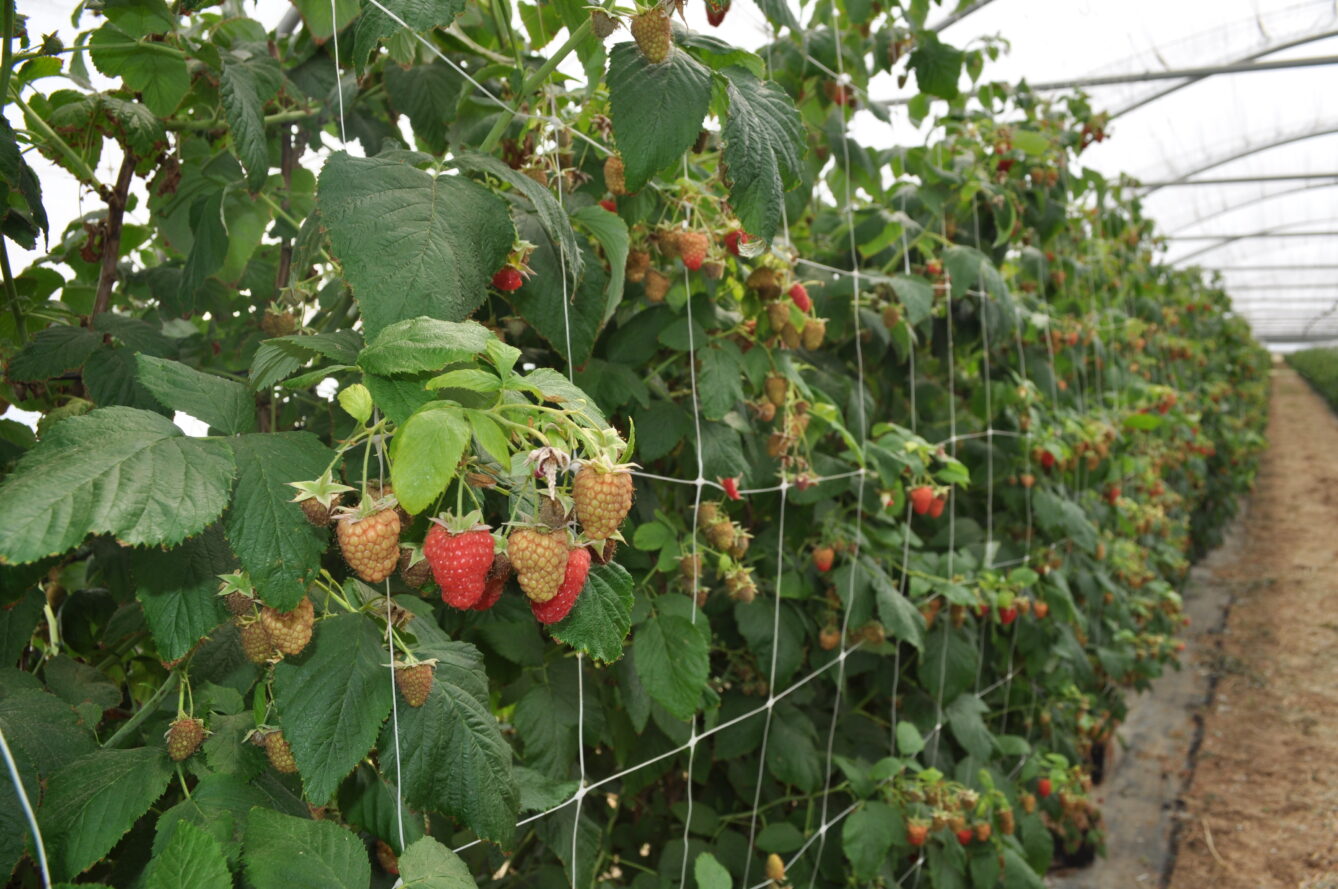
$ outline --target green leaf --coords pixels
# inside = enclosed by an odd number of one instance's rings
[[[922,278],[914,276],[897,275],[892,278],[891,286],[899,298],[905,310],[907,323],[917,325],[930,316],[933,304],[933,293],[932,286]]]
[[[581,389],[556,370],[540,367],[530,372],[517,382],[518,388],[534,393],[543,399],[576,411],[582,414],[592,423],[599,426],[606,426],[607,422],[593,399]]]
[[[529,767],[542,774],[560,776],[568,774],[570,765],[576,757],[578,741],[577,736],[578,719],[576,702],[566,694],[568,688],[559,686],[555,673],[548,673],[548,681],[535,684],[517,701],[511,721],[523,745],[524,760]]]
[[[330,158],[319,177],[318,195],[320,211],[335,254],[361,308],[366,333],[371,337],[398,321],[424,316],[456,321],[463,320],[485,299],[492,276],[508,257],[515,235],[505,203],[489,190],[461,176],[434,176],[400,161],[384,158],[354,158],[339,151]]]
[[[476,883],[466,863],[451,850],[432,838],[425,836],[411,843],[400,857],[398,862],[403,888],[408,889],[476,889]]]
[[[982,761],[988,760],[994,749],[992,737],[983,720],[983,716],[989,712],[989,708],[976,694],[961,694],[944,709],[954,737],[970,754]]]
[[[472,152],[455,156],[454,162],[461,170],[496,179],[506,183],[523,195],[533,206],[544,231],[553,244],[561,245],[570,281],[578,281],[582,276],[584,260],[569,219],[553,193],[547,188],[525,174],[513,169],[497,158]]]
[[[110,533],[129,544],[176,544],[212,523],[225,508],[234,470],[233,457],[225,441],[186,438],[174,424],[159,415],[131,408],[109,407],[68,419],[53,427],[40,443],[21,458],[14,472],[0,486],[0,502],[6,503],[6,521],[0,524],[0,562],[21,564],[67,551],[91,533]]]
[[[46,328],[36,333],[28,344],[9,361],[7,376],[13,380],[45,380],[80,367],[102,343],[102,337],[85,327],[60,325]]]
[[[1035,131],[1021,128],[1012,128],[1010,136],[1013,146],[1032,156],[1042,156],[1050,146],[1050,140],[1042,134]]]
[[[729,872],[710,852],[700,852],[694,863],[694,876],[696,880],[698,889],[732,889],[733,881]]]
[[[17,662],[22,651],[27,646],[42,615],[46,600],[44,595],[37,589],[29,589],[19,595],[18,599],[0,610],[0,663],[12,664]]]
[[[449,371],[427,381],[423,387],[429,389],[462,389],[474,392],[496,392],[502,387],[502,380],[493,373],[476,367],[469,367]]]
[[[771,774],[784,783],[810,793],[816,790],[823,778],[822,766],[817,747],[817,731],[810,718],[802,711],[792,706],[777,706],[771,724],[771,735],[766,753],[766,765]]]
[[[920,658],[918,672],[922,687],[933,690],[940,700],[946,701],[953,700],[974,683],[979,656],[976,647],[962,632],[953,631],[945,622],[940,622],[941,629],[928,635],[923,653]]]
[[[254,191],[264,184],[269,168],[269,151],[264,120],[264,106],[278,91],[283,78],[277,59],[270,56],[263,45],[248,45],[224,57],[220,79],[220,98],[229,126],[234,148],[247,174],[247,184]]]
[[[586,266],[586,275],[576,284],[572,285],[570,268],[564,288],[562,265],[547,239],[543,239],[522,220],[520,228],[522,238],[533,241],[539,237],[540,243],[529,259],[531,267],[536,273],[521,288],[510,295],[510,300],[522,317],[565,358],[573,365],[583,364],[589,357],[605,317],[606,295],[606,276],[594,253],[587,247],[578,252]]]
[[[1122,424],[1126,429],[1140,430],[1145,431],[1157,429],[1164,423],[1164,418],[1159,415],[1148,413],[1132,413],[1124,417]]]
[[[136,39],[109,21],[93,33],[88,43],[94,66],[106,76],[122,78],[127,89],[141,95],[145,105],[157,116],[163,118],[171,116],[190,88],[190,77],[184,55],[169,44],[147,42],[129,49],[126,44],[134,44]]]
[[[885,803],[868,800],[846,818],[842,831],[842,845],[846,856],[850,862],[854,878],[869,883],[878,872],[891,850],[895,838],[904,835],[905,831],[903,820],[897,811]]]
[[[449,642],[419,646],[418,656],[438,658],[433,687],[423,707],[399,709],[399,747],[392,736],[393,724],[387,723],[378,747],[384,772],[394,774],[399,755],[405,803],[416,808],[438,810],[458,818],[482,838],[504,845],[513,841],[520,794],[511,769],[511,747],[504,738],[489,704],[487,679],[479,653],[471,644]]]
[[[268,808],[255,807],[247,817],[244,844],[244,856],[247,880],[256,889],[366,889],[372,878],[367,850],[357,835],[331,821],[318,821],[286,815]]]
[[[455,18],[465,10],[465,0],[382,0],[381,5],[394,14],[413,30],[423,32],[450,25]],[[400,24],[380,9],[368,3],[359,18],[354,41],[354,59],[360,70],[380,41],[397,33],[402,30]],[[322,0],[306,0],[313,4],[319,4]],[[326,15],[330,4],[325,3]]]
[[[147,623],[162,661],[173,661],[187,654],[194,645],[228,617],[222,600],[217,594],[219,586],[218,575],[235,569],[236,560],[226,543],[220,528],[216,525],[172,550],[149,549],[135,554],[132,569],[136,579],[136,596],[142,605]]]
[[[719,70],[734,66],[743,67],[757,77],[764,77],[766,72],[766,63],[762,57],[753,52],[739,48],[711,35],[693,31],[684,31],[675,36],[679,45],[691,51],[696,58],[712,69]]]
[[[906,596],[902,595],[895,583],[877,563],[867,557],[861,557],[859,564],[869,575],[875,594],[879,619],[892,637],[909,643],[919,650],[924,650],[925,619]]]
[[[391,479],[398,500],[409,513],[418,514],[427,509],[443,491],[456,474],[459,461],[470,441],[470,427],[462,411],[458,406],[443,402],[431,402],[418,409],[396,432],[390,444]]]
[[[138,380],[164,407],[188,414],[229,435],[253,431],[255,424],[255,402],[246,387],[236,382],[196,370],[180,362],[137,353]]]
[[[383,76],[387,95],[393,108],[408,117],[416,135],[425,149],[435,154],[441,154],[446,150],[448,127],[455,119],[458,105],[467,83],[461,75],[445,63],[432,62],[407,68],[396,65],[386,65]],[[375,14],[380,11],[369,4],[365,14]]]
[[[550,629],[553,637],[559,641],[583,652],[598,662],[611,663],[622,657],[626,638],[631,627],[631,614],[633,603],[633,581],[630,574],[620,565],[614,562],[594,567],[590,572],[586,585],[569,615]]]
[[[367,424],[372,415],[374,407],[373,400],[370,392],[366,386],[360,383],[356,383],[340,389],[337,399],[342,409],[361,425]]]
[[[174,772],[163,748],[137,748],[128,750],[100,749],[76,759],[51,775],[39,814],[54,876],[59,879],[72,879],[105,855],[162,794]]]
[[[1032,867],[1028,863],[1011,845],[1005,845],[1003,849],[1004,865],[1004,889],[1044,889],[1045,883]]]
[[[609,266],[609,271],[605,292],[606,297],[603,320],[606,324],[623,298],[626,262],[629,250],[629,235],[627,225],[618,215],[610,213],[601,206],[591,205],[573,213],[571,218],[585,226],[600,244]]]
[[[288,482],[316,479],[324,472],[334,455],[309,431],[245,435],[232,440],[238,467],[237,486],[225,525],[227,540],[250,576],[263,602],[285,612],[298,603],[319,570],[321,556],[327,545],[326,532],[309,524],[298,504],[291,502],[294,492]]]
[[[640,190],[653,175],[677,163],[696,140],[710,105],[712,87],[710,71],[686,52],[674,52],[666,62],[658,64],[649,63],[633,42],[624,42],[611,47],[607,80],[610,93],[610,108],[614,133],[625,167],[626,187],[631,193]]]
[[[187,821],[176,826],[166,847],[151,860],[145,872],[144,889],[180,889],[185,886],[194,889],[233,889],[233,879],[219,843],[202,829]]]
[[[700,394],[700,406],[703,418],[714,421],[720,420],[744,398],[742,356],[737,346],[731,341],[720,338],[707,348],[699,350],[698,354],[701,362],[698,390]]]
[[[730,204],[746,231],[767,240],[774,236],[781,223],[785,192],[800,182],[806,145],[801,119],[788,94],[774,82],[761,80],[745,68],[733,67],[725,71],[729,109],[722,132],[724,144],[723,159],[730,184]]]
[[[387,375],[439,370],[444,366],[484,352],[493,336],[486,328],[474,321],[454,322],[421,316],[393,323],[371,340],[357,358],[357,364],[369,373]]]
[[[361,614],[344,614],[319,621],[307,649],[301,655],[281,661],[274,670],[275,699],[285,737],[291,745],[308,799],[320,805],[329,800],[342,779],[368,754],[393,703],[388,671],[389,654],[384,649],[382,636],[373,620]]]
[[[923,750],[926,745],[921,733],[916,725],[906,720],[898,721],[895,732],[896,736],[897,750],[902,756],[914,756]]]
[[[674,615],[659,614],[639,626],[635,641],[635,666],[639,677],[647,692],[671,714],[680,719],[690,719],[698,708],[709,677],[709,648],[706,638],[688,619]]]
[[[916,33],[916,44],[908,62],[909,67],[915,71],[917,87],[923,93],[946,99],[955,99],[959,94],[958,83],[964,59],[962,51],[941,42],[932,30],[923,30]]]

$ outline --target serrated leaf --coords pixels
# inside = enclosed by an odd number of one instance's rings
[[[542,399],[582,413],[593,424],[603,426],[607,424],[594,399],[556,370],[541,367],[532,371],[516,382],[517,387],[535,394]]]
[[[572,214],[571,218],[585,226],[600,244],[609,266],[609,271],[605,292],[606,299],[603,320],[606,324],[623,298],[626,262],[629,250],[629,235],[627,225],[618,215],[610,213],[601,206],[593,205],[581,209]]]
[[[235,434],[253,431],[255,424],[255,401],[244,385],[196,370],[180,362],[139,354],[134,357],[138,366],[138,380],[165,408],[186,413],[227,434]]]
[[[357,357],[357,364],[369,373],[385,375],[434,371],[446,365],[484,352],[493,335],[478,322],[456,322],[421,316],[394,323],[373,338]]]
[[[470,441],[470,428],[460,407],[444,402],[431,402],[418,409],[396,432],[390,444],[391,478],[398,500],[409,513],[418,514],[427,509],[443,491],[456,474],[459,461]]]
[[[524,240],[542,240],[531,256],[529,265],[537,273],[509,298],[522,317],[572,365],[583,364],[589,357],[605,317],[606,293],[606,276],[596,257],[588,246],[579,251],[587,272],[577,284],[572,283],[569,260],[566,284],[564,288],[562,264],[548,240],[540,235],[530,216],[521,220],[520,231]]]
[[[709,648],[706,640],[693,624],[685,618],[674,615],[661,614],[652,617],[638,627],[635,642],[635,665],[640,679],[647,692],[671,714],[680,719],[688,719],[696,712],[709,677]]]
[[[371,879],[370,863],[367,851],[357,835],[331,821],[318,821],[286,815],[267,808],[256,807],[250,811],[246,823],[244,853],[247,879],[255,889],[367,889]]]
[[[701,365],[698,389],[700,397],[700,406],[703,418],[714,421],[720,420],[744,398],[742,366],[742,356],[737,346],[732,342],[722,338],[698,352]]]
[[[46,328],[36,333],[28,344],[10,360],[7,374],[10,379],[31,381],[48,379],[80,367],[101,344],[103,339],[94,332],[85,327],[60,325]]]
[[[232,889],[233,879],[219,843],[202,829],[187,821],[177,825],[166,847],[153,857],[145,871],[144,889],[181,889],[186,886],[195,889]]]
[[[766,72],[766,62],[758,54],[732,45],[712,35],[693,31],[684,31],[676,35],[677,43],[692,52],[695,57],[709,67],[716,70],[737,66],[747,69],[756,77],[764,77]]]
[[[360,614],[346,614],[321,620],[316,626],[312,640],[302,654],[279,662],[274,671],[275,698],[285,738],[291,745],[307,797],[318,805],[328,801],[341,781],[371,749],[393,702],[381,632],[369,618]]]
[[[486,677],[479,654],[472,645],[450,642],[419,646],[418,656],[438,658],[433,687],[425,704],[418,708],[400,708],[398,749],[388,722],[378,747],[383,769],[393,774],[399,755],[405,802],[412,806],[454,815],[483,838],[504,845],[513,841],[520,794],[511,770],[511,751],[489,706]]]
[[[227,540],[256,587],[262,601],[284,612],[298,603],[319,570],[321,556],[327,545],[327,533],[309,524],[298,504],[291,502],[295,490],[287,483],[319,478],[334,456],[314,435],[307,432],[249,434],[232,440],[239,470],[232,506],[225,519]]]
[[[846,818],[842,831],[842,846],[856,879],[866,882],[872,880],[889,854],[895,838],[904,835],[905,831],[903,820],[896,810],[884,803],[876,801],[866,801]]]
[[[0,502],[6,503],[6,521],[0,525],[0,562],[25,563],[69,550],[90,533],[110,533],[130,544],[175,544],[207,527],[225,509],[235,467],[231,451],[225,441],[186,438],[174,424],[159,415],[131,408],[109,407],[68,419],[54,426],[40,443],[21,458],[14,472],[0,486]]]
[[[908,60],[909,67],[915,71],[917,88],[923,93],[946,99],[955,99],[959,94],[958,82],[964,58],[962,51],[940,41],[934,31],[925,29],[917,32],[915,46]]]
[[[614,133],[625,167],[626,186],[629,192],[639,191],[653,175],[677,163],[696,140],[710,105],[711,93],[711,72],[686,52],[674,52],[665,63],[651,64],[632,42],[624,42],[611,47],[607,80],[610,93],[610,110]]]
[[[933,300],[932,286],[922,278],[897,274],[892,280],[891,285],[906,311],[906,320],[912,325],[916,325],[928,318],[932,310]]]
[[[455,156],[455,164],[464,171],[498,179],[523,195],[534,207],[536,216],[552,243],[561,246],[569,280],[575,282],[581,279],[585,262],[569,219],[553,193],[535,180],[491,156],[470,152]]]
[[[108,77],[121,77],[129,91],[140,93],[145,104],[157,116],[167,118],[173,113],[190,88],[190,77],[184,55],[174,50],[170,45],[145,43],[134,47],[136,40],[111,21],[94,31],[88,42],[91,57],[96,68]]]
[[[319,178],[318,199],[323,223],[329,232],[332,249],[360,306],[367,335],[374,336],[397,321],[425,316],[455,321],[463,320],[484,300],[492,276],[505,261],[515,237],[506,204],[489,190],[461,176],[435,176],[396,160],[384,158],[354,158],[339,151],[328,160]]]
[[[614,562],[596,566],[591,570],[586,585],[569,615],[550,629],[555,639],[581,651],[598,662],[610,663],[619,659],[623,654],[625,641],[631,626],[631,613],[633,602],[633,581],[626,569]]]
[[[975,694],[961,694],[944,709],[954,738],[972,755],[983,762],[989,759],[994,747],[992,737],[983,720],[983,716],[990,708]]]
[[[426,31],[448,26],[466,7],[465,0],[383,0],[382,5],[415,31]],[[401,31],[401,26],[384,11],[368,4],[359,17],[354,42],[354,59],[360,70],[380,41]],[[313,3],[318,3],[322,0],[308,0]]]
[[[406,889],[476,889],[477,885],[466,863],[456,854],[431,837],[423,837],[409,844],[398,861],[402,886]]]
[[[219,95],[229,126],[234,148],[247,174],[247,183],[253,191],[263,185],[269,170],[269,152],[264,120],[264,104],[276,94],[282,81],[282,74],[277,60],[270,56],[263,46],[244,46],[224,56],[220,78]]]
[[[217,595],[219,584],[218,575],[234,569],[237,561],[228,546],[219,527],[216,525],[172,550],[150,549],[135,553],[132,570],[136,580],[136,596],[143,608],[146,620],[161,658],[171,662],[185,655],[201,639],[227,618],[227,611],[221,598]]]
[[[58,878],[73,878],[106,854],[163,792],[173,773],[165,752],[162,748],[138,748],[129,750],[105,749],[96,750],[69,763],[51,775],[39,814],[54,875]]]
[[[789,95],[774,82],[760,80],[745,68],[733,67],[725,71],[729,108],[722,132],[724,144],[723,159],[730,184],[730,204],[746,231],[767,240],[774,236],[781,223],[785,192],[800,182],[806,143],[802,123]]]
[[[566,776],[577,751],[577,710],[550,677],[550,681],[535,685],[517,701],[512,722],[523,744],[524,760],[529,767],[543,774],[559,777]]]
[[[823,778],[822,766],[817,747],[817,731],[808,715],[793,706],[777,706],[771,724],[771,735],[766,751],[766,763],[768,771],[780,781],[810,793],[816,790]]]
[[[879,619],[892,637],[909,643],[919,650],[924,650],[925,619],[907,597],[903,595],[894,582],[876,562],[866,557],[861,557],[859,564],[868,574],[875,593]]]
[[[407,68],[396,65],[386,65],[383,76],[387,95],[393,108],[408,117],[415,133],[425,150],[440,154],[446,150],[448,128],[456,116],[456,110],[467,83],[459,73],[446,64],[434,61]],[[367,15],[380,12],[368,4]]]

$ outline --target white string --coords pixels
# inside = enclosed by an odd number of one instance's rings
[[[342,72],[340,62],[338,39],[339,26],[336,5],[336,0],[331,0],[332,26],[332,32],[330,40],[333,48],[334,63],[336,76],[335,87],[338,104],[340,135],[341,143],[346,143],[347,139],[345,127],[345,113],[342,83]]]
[[[15,760],[2,730],[0,730],[0,751],[3,755],[5,763],[35,844],[43,887],[48,889],[52,886],[52,882],[42,834],[37,821],[36,816],[22,780]]]

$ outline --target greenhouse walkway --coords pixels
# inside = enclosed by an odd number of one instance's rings
[[[1274,370],[1268,446],[1248,508],[1223,545],[1197,566],[1186,592],[1186,611],[1191,617],[1183,668],[1158,679],[1151,693],[1135,698],[1107,779],[1098,789],[1109,830],[1107,856],[1088,868],[1052,875],[1047,883],[1059,889],[1128,889],[1164,886],[1181,889],[1338,889],[1338,416],[1288,367]]]

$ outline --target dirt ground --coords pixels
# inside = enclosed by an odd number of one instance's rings
[[[1235,554],[1214,572],[1217,580],[1233,590],[1234,600],[1216,649],[1202,652],[1218,682],[1204,717],[1202,739],[1183,804],[1169,889],[1338,889],[1338,419],[1292,370],[1281,367],[1274,372],[1269,444]]]

